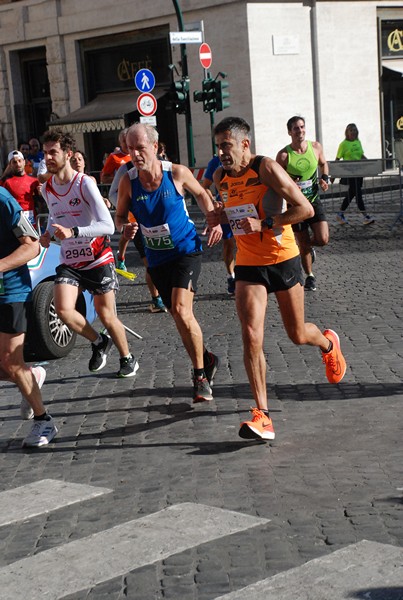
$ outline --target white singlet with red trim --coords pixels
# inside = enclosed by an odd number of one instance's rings
[[[53,224],[57,224],[67,228],[79,227],[79,234],[76,251],[72,253],[75,243],[74,238],[69,238],[61,242],[62,248],[61,257],[69,266],[86,270],[105,265],[115,261],[108,236],[113,234],[115,229],[112,218],[104,202],[96,184],[91,178],[82,173],[74,172],[74,176],[68,184],[60,185],[55,183],[54,176],[43,185],[42,194],[48,206],[49,214],[47,229],[53,236]],[[85,252],[79,251],[83,246],[84,238],[89,242],[92,252]],[[80,262],[73,262],[71,256],[85,259]],[[67,261],[66,256],[70,257]]]

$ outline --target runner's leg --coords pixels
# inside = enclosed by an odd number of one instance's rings
[[[268,410],[266,383],[266,362],[263,351],[264,328],[264,324],[267,302],[267,291],[265,286],[237,280],[235,296],[238,316],[240,320],[241,324],[244,353],[244,363],[254,399],[258,408],[262,410]]]

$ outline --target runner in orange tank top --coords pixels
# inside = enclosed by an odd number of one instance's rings
[[[303,281],[300,257],[291,226],[313,216],[312,205],[281,166],[270,158],[252,154],[250,127],[242,118],[230,117],[218,123],[214,129],[215,142],[222,166],[214,172],[214,182],[223,202],[217,204],[215,212],[207,215],[209,227],[213,227],[219,222],[229,222],[238,247],[235,270],[237,311],[241,323],[244,351],[244,362],[252,392],[257,408],[252,408],[252,419],[241,423],[239,434],[242,438],[272,440],[275,436],[272,420],[269,415],[266,386],[266,362],[263,350],[265,313],[269,293],[275,293],[286,332],[290,339],[297,345],[308,344],[320,348],[326,368],[326,377],[331,384],[341,382],[346,370],[346,363],[340,349],[339,337],[333,330],[327,329],[322,333],[314,323],[305,323]]]

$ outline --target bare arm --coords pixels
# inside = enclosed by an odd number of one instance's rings
[[[202,187],[187,167],[177,164],[172,164],[172,173],[174,182],[179,192],[184,196],[184,189],[194,196],[199,207],[203,214],[207,217],[209,213],[214,212],[214,201],[211,193]],[[219,225],[215,225],[209,230],[208,247],[219,242],[222,236],[222,230]]]
[[[314,216],[314,210],[311,204],[288,174],[275,161],[267,157],[261,162],[260,173],[260,181],[276,192],[280,197],[284,198],[289,206],[285,212],[274,216],[273,218],[276,225],[295,224]]]
[[[314,210],[310,202],[302,193],[295,183],[281,166],[275,161],[267,157],[262,160],[259,173],[260,181],[280,197],[286,200],[288,207],[286,211],[272,216],[273,222],[273,227],[298,223],[314,216]],[[239,222],[246,233],[264,231],[267,227],[264,220],[247,218]]]
[[[201,181],[201,185],[205,190],[210,189],[211,185],[212,185],[213,181],[207,178],[205,178]]]
[[[320,168],[321,174],[319,181],[320,186],[323,191],[327,191],[328,187],[329,173],[329,167],[326,159],[324,153],[322,145],[318,142],[312,142],[313,147],[315,152],[318,159],[318,164]],[[323,175],[325,175],[325,179],[322,178]]]
[[[276,157],[276,162],[282,166],[285,170],[287,169],[288,161],[288,154],[286,148],[282,148],[278,153]]]
[[[18,239],[20,246],[9,255],[6,257],[0,260],[0,272],[5,272],[20,267],[38,255],[40,251],[40,247],[38,239],[35,239],[28,236],[23,236]]]
[[[131,188],[130,179],[127,171],[120,179],[118,187],[115,221],[116,229],[124,234],[126,239],[133,239],[138,229],[138,223],[130,223],[128,217],[131,199]]]

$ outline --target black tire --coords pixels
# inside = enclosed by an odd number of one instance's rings
[[[67,356],[73,348],[76,340],[77,334],[73,332],[61,321],[56,312],[54,304],[53,291],[54,284],[52,280],[40,283],[36,286],[33,292],[32,313],[27,334],[27,339],[30,350],[34,353],[36,359],[42,360],[55,359]],[[85,314],[85,303],[81,294],[77,304],[78,309]],[[83,310],[83,301],[84,303],[84,313]]]

